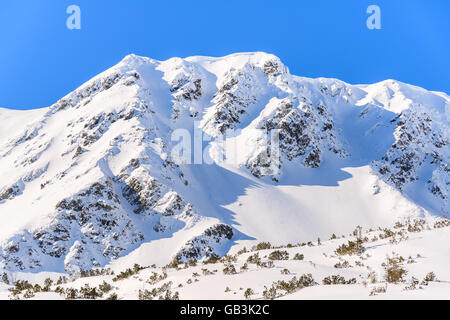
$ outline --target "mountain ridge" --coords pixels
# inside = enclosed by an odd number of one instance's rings
[[[276,56],[259,52],[235,54],[219,58],[202,57],[172,58],[164,62],[129,54],[118,64],[93,78],[49,107],[38,111],[12,112],[0,110],[0,118],[12,124],[1,132],[0,157],[2,184],[0,188],[0,216],[9,222],[0,227],[0,263],[3,268],[27,270],[63,270],[72,273],[106,265],[127,256],[153,242],[163,245],[168,251],[153,260],[163,265],[175,257],[183,261],[221,256],[237,243],[268,238],[283,241],[329,232],[331,226],[326,214],[333,208],[313,203],[316,196],[333,199],[342,222],[341,231],[346,231],[347,219],[356,219],[363,224],[390,223],[400,217],[439,215],[448,215],[449,155],[448,117],[450,102],[449,96],[390,80],[371,85],[351,85],[335,79],[294,77]],[[175,144],[170,137],[176,129],[184,129],[194,137],[196,128],[213,139],[238,129],[243,130],[229,139],[244,147],[236,154],[227,154],[231,164],[177,164],[170,158]],[[281,158],[267,162],[265,136],[271,129],[279,129]],[[222,146],[215,141],[209,143],[211,159],[219,160]],[[284,219],[292,223],[283,236],[278,235],[285,224]],[[358,195],[354,208],[348,203],[353,193]],[[144,255],[160,252],[153,248]],[[264,224],[274,224],[273,231]],[[377,215],[376,210],[389,212]],[[284,205],[289,212],[281,212]]]

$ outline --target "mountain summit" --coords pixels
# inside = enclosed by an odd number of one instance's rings
[[[48,108],[26,111],[0,110],[0,268],[11,270],[52,271],[74,273],[115,263],[166,264],[175,258],[183,262],[224,256],[235,244],[254,240],[276,243],[297,242],[338,232],[347,233],[358,224],[367,227],[391,224],[399,219],[448,215],[449,163],[449,117],[450,99],[447,95],[391,80],[369,85],[351,85],[335,79],[311,79],[291,75],[288,68],[274,55],[259,52],[235,54],[219,58],[203,57],[173,58],[163,62],[130,54],[115,66],[92,79]],[[213,161],[174,161],[173,150],[181,143],[173,137],[178,129],[194,138],[200,132],[200,153]],[[271,158],[266,135],[272,129],[278,132],[279,155]],[[222,145],[236,141],[238,148],[225,156],[227,161],[219,161]]]

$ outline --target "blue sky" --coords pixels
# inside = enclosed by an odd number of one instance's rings
[[[371,83],[390,78],[421,86],[427,89],[450,93],[450,0],[399,0],[291,1],[279,0],[275,1],[253,0],[204,1],[102,0],[16,0],[2,3],[0,8],[0,106],[18,109],[44,107],[50,105],[92,77],[120,61],[126,54],[133,53],[162,60],[175,56],[185,57],[195,55],[223,56],[234,52],[251,51],[263,51],[275,54],[288,66],[293,74],[310,77],[333,77],[352,83]],[[66,29],[66,8],[71,4],[79,5],[82,13],[82,30]],[[370,30],[366,27],[367,7],[376,3],[381,9],[382,30]]]

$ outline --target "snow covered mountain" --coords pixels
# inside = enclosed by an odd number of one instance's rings
[[[129,55],[117,65],[97,76],[48,108],[28,111],[0,110],[0,269],[34,271],[76,272],[117,264],[165,265],[175,257],[182,262],[224,256],[233,246],[258,241],[269,241],[273,244],[305,241],[315,237],[350,232],[358,224],[365,227],[389,225],[400,219],[448,215],[449,161],[449,96],[391,80],[371,85],[351,85],[335,79],[309,79],[292,75],[277,57],[264,53],[241,53],[219,58],[203,57],[175,58],[164,61]],[[195,149],[186,163],[180,163],[172,156],[180,141],[172,139],[181,128],[196,142],[200,131],[205,159],[197,162]],[[273,141],[267,141],[267,134],[276,128],[279,135],[279,157],[270,157]],[[227,142],[236,144],[235,152],[226,152],[224,161],[219,161]],[[208,157],[217,162],[205,163]]]

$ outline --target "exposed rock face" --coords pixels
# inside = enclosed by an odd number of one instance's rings
[[[63,110],[69,107],[81,107],[87,104],[98,94],[104,91],[111,89],[117,83],[122,80],[124,85],[132,85],[134,81],[139,79],[140,77],[138,73],[134,71],[129,72],[125,75],[119,72],[112,71],[108,73],[101,77],[96,78],[92,80],[87,84],[81,87],[69,95],[60,100],[54,105],[51,107],[58,111]]]
[[[210,115],[204,125],[205,131],[213,136],[217,136],[220,134],[225,134],[228,129],[234,129],[239,122],[241,115],[245,113],[248,106],[256,102],[257,100],[256,96],[250,93],[249,89],[257,85],[257,80],[249,74],[242,71],[231,71],[225,75],[224,83],[218,91],[213,100],[214,106],[208,111]]]
[[[178,214],[185,206],[185,204],[183,200],[177,193],[173,191],[170,191],[163,196],[158,202],[155,207],[155,210],[165,216],[172,216]]]
[[[203,258],[207,259],[213,257],[220,257],[223,253],[223,246],[234,237],[233,228],[223,224],[217,224],[205,230],[204,233],[188,241],[177,254],[176,257],[180,262],[188,262],[192,260],[198,260]]]
[[[12,199],[16,196],[21,192],[21,189],[18,184],[16,184],[9,187],[3,188],[0,192],[0,201],[9,200],[7,199]]]
[[[121,209],[119,197],[112,191],[112,182],[109,178],[105,180],[95,183],[79,193],[58,203],[55,208],[56,214],[50,224],[43,228],[33,230],[32,237],[14,238],[12,247],[17,247],[17,251],[3,250],[3,258],[8,262],[14,262],[14,258],[10,254],[15,254],[20,250],[29,251],[31,247],[33,251],[33,259],[19,264],[21,269],[31,269],[41,266],[40,261],[46,255],[55,258],[60,258],[66,256],[65,265],[67,271],[86,270],[102,265],[105,260],[118,257],[120,253],[130,246],[145,239],[133,223]],[[89,255],[81,255],[84,249],[89,250]],[[79,240],[72,244],[75,235]]]
[[[136,169],[125,181],[126,186],[122,189],[123,195],[134,208],[134,212],[137,214],[148,212],[152,208],[153,208],[160,198],[165,187],[161,184],[154,178],[149,175],[147,171],[140,169]]]
[[[395,137],[395,142],[385,155],[378,161],[374,161],[374,166],[382,177],[397,188],[402,190],[411,183],[419,181],[424,170],[429,170],[433,173],[426,180],[427,191],[443,201],[443,206],[441,206],[442,213],[448,214],[448,191],[450,183],[449,174],[450,171],[448,162],[449,158],[449,137],[444,135],[446,128],[441,128],[438,122],[432,120],[432,119],[423,106],[414,106],[414,108],[405,110],[392,121],[396,124]]]
[[[268,134],[275,131],[278,133],[278,141],[281,154],[287,161],[299,161],[303,166],[314,168],[318,168],[321,163],[321,154],[325,151],[330,151],[341,157],[346,157],[347,153],[343,148],[338,140],[333,119],[330,113],[326,111],[325,107],[321,104],[316,107],[305,98],[300,99],[296,97],[292,98],[278,99],[273,98],[260,115],[251,125],[258,130],[262,130]],[[278,170],[267,170],[268,164],[265,155],[271,155],[271,141],[267,147],[257,157],[250,160],[246,165],[256,177],[275,174]],[[282,163],[278,163],[278,169],[281,168]]]
[[[164,253],[168,261],[175,256],[184,261],[220,256],[227,252],[236,233],[221,209],[225,203],[219,203],[209,194],[199,167],[176,163],[171,153],[177,144],[171,135],[178,129],[186,129],[192,139],[197,129],[207,137],[244,142],[234,163],[236,167],[266,182],[279,181],[299,169],[313,171],[331,163],[338,167],[371,165],[378,176],[421,205],[419,194],[426,194],[426,209],[433,214],[448,214],[449,160],[448,118],[443,117],[450,105],[448,96],[391,81],[371,86],[353,86],[334,79],[309,79],[293,76],[277,57],[262,53],[248,53],[219,58],[196,57],[171,59],[163,62],[131,55],[116,66],[99,75],[59,101],[49,108],[24,114],[0,114],[0,120],[14,125],[0,135],[0,220],[11,225],[0,234],[0,267],[19,270],[66,270],[71,273],[105,265],[132,252],[145,242],[176,238],[177,243]],[[367,159],[354,159],[351,150],[372,149],[372,145],[363,145],[381,129],[380,139],[395,142]],[[353,127],[366,127],[361,139],[354,138]],[[234,188],[232,180],[215,181],[222,188]],[[213,170],[229,170],[216,163]],[[274,140],[267,139],[271,132],[276,132]],[[277,143],[280,147],[278,155],[273,148]]]
[[[269,91],[278,77],[287,72],[286,68],[277,60],[271,60],[263,64],[260,62],[250,62],[246,63],[240,68],[231,68],[225,72],[219,84],[213,100],[213,106],[208,109],[206,114],[202,121],[203,130],[208,134],[214,137],[224,134],[230,129],[235,129],[252,107],[265,100]]]
[[[425,113],[418,113],[407,109],[394,120],[397,125],[395,135],[396,141],[391,148],[378,164],[383,165],[379,170],[380,173],[386,175],[387,179],[401,189],[407,182],[411,182],[418,179],[418,169],[426,160],[426,158],[430,158],[432,163],[436,163],[446,167],[448,166],[444,161],[441,149],[448,145],[449,141],[445,140],[440,133],[433,130],[433,126],[431,118]]]

